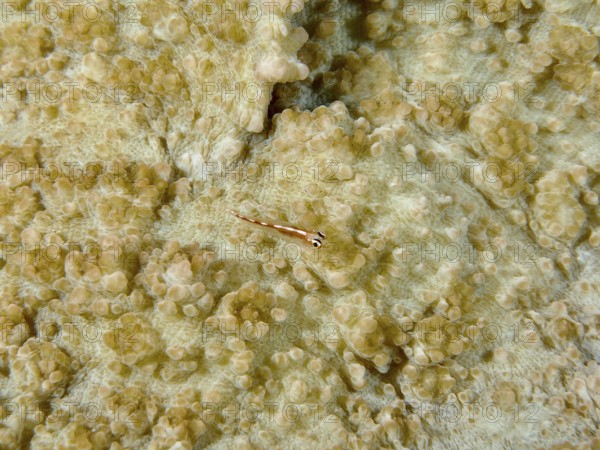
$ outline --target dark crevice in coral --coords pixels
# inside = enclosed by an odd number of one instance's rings
[[[334,72],[340,70],[345,64],[344,56],[347,52],[355,49],[369,41],[364,30],[364,19],[369,10],[363,2],[356,1],[332,0],[323,0],[306,3],[303,11],[293,16],[292,21],[294,27],[301,26],[306,30],[310,37],[303,47],[298,51],[298,58],[310,68],[309,76],[305,80],[288,83],[275,84],[268,110],[268,118],[269,122],[275,114],[280,113],[284,110],[295,106],[303,110],[313,110],[319,106],[328,105],[340,98],[335,83],[326,83],[323,76],[327,72]],[[333,36],[323,37],[320,33],[320,27],[329,22],[335,22],[335,30]]]

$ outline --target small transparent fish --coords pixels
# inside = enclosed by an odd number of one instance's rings
[[[286,236],[300,239],[310,244],[315,248],[320,248],[322,245],[322,241],[327,238],[323,232],[314,230],[308,231],[289,225],[272,224],[243,216],[231,210],[227,209],[228,212],[242,220],[255,224],[267,227],[275,230]]]

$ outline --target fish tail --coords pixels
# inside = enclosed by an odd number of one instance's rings
[[[240,219],[251,223],[258,224],[262,225],[263,223],[258,221],[241,215],[229,209],[227,209],[228,212]]]

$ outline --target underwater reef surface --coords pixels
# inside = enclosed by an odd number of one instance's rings
[[[371,448],[598,448],[600,282],[598,205],[600,162],[600,5],[594,1],[541,0],[411,1],[224,1],[48,2],[19,0],[2,4],[0,32],[0,447],[40,449]],[[267,227],[240,220],[228,212],[327,235],[319,249]]]

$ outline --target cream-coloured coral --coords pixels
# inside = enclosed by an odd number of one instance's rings
[[[561,25],[549,32],[551,50],[551,54],[562,63],[568,62],[573,63],[588,63],[594,59],[598,54],[599,49],[597,38],[580,27],[569,25]]]
[[[102,336],[103,344],[115,352],[125,365],[132,366],[150,357],[159,350],[155,334],[145,320],[132,313],[121,315],[114,330],[109,331]]]
[[[552,237],[568,241],[578,235],[586,218],[585,211],[576,199],[575,191],[578,181],[571,182],[567,173],[557,170],[546,174],[537,182],[537,191],[533,208],[537,220],[543,231]]]
[[[1,128],[0,159],[0,389],[4,404],[0,438],[5,446],[43,448],[191,448],[201,447],[462,448],[519,446],[597,448],[596,406],[600,398],[598,291],[598,171],[598,30],[593,2],[543,1],[409,3],[386,0],[360,4],[338,0],[302,2],[159,2],[152,0],[125,4],[104,1],[62,9],[53,22],[34,15],[35,2],[10,4],[0,27]],[[248,216],[324,231],[328,238],[319,250],[227,215],[226,208]],[[83,13],[102,12],[96,21]]]
[[[23,309],[14,303],[8,303],[8,304],[2,311],[0,314],[0,327],[3,333],[3,338],[0,343],[3,347],[8,346],[20,346],[29,338],[31,331],[29,325],[25,320],[23,313]]]
[[[49,342],[37,342],[32,337],[20,347],[12,361],[11,368],[18,387],[21,391],[32,394],[35,398],[46,399],[53,395],[62,396],[71,376],[71,369],[69,365],[69,357],[54,344]]]

